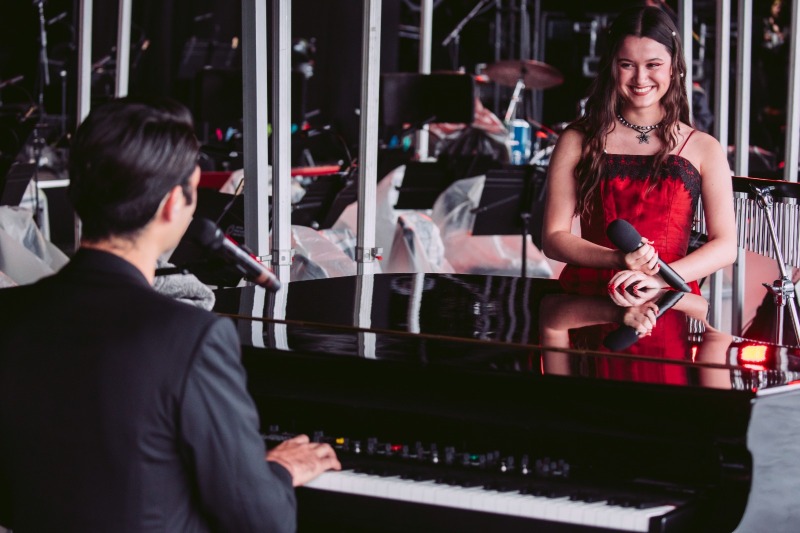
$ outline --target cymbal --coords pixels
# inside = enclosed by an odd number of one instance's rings
[[[526,89],[546,89],[560,85],[564,81],[564,77],[559,70],[545,63],[533,60],[505,60],[489,65],[484,72],[493,81],[502,85],[515,87],[520,78],[524,83]]]

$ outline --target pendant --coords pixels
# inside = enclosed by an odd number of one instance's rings
[[[639,144],[649,144],[649,137],[647,132],[641,131],[639,135],[637,137],[639,141]]]

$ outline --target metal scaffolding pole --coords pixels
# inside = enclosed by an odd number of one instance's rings
[[[734,171],[736,176],[747,176],[749,171],[750,103],[752,64],[752,12],[753,4],[752,0],[739,0],[738,9],[736,108],[735,119],[735,143],[736,149]],[[744,248],[738,247],[737,258],[733,267],[733,293],[732,304],[731,333],[737,335],[741,333],[743,325],[743,303],[745,280],[745,257]]]
[[[81,124],[88,115],[91,107],[92,43],[92,28],[93,0],[79,0],[78,38],[77,89],[76,126]],[[76,213],[74,217],[74,237],[75,249],[79,247],[82,234],[81,222]]]
[[[119,0],[119,6],[117,35],[116,58],[115,97],[125,97],[128,93],[129,80],[131,21],[131,16],[132,0]]]
[[[433,0],[422,0],[420,8],[419,69],[419,73],[424,74],[429,74],[431,70],[432,42]],[[426,160],[429,155],[429,135],[428,126],[424,125],[417,134],[416,144],[417,148],[417,154],[420,160]]]
[[[794,182],[798,182],[798,167],[800,156],[800,114],[800,54],[798,50],[800,43],[797,33],[800,29],[800,5],[796,1],[791,9],[792,16],[790,30],[790,39],[789,86],[787,108],[787,121],[786,134],[784,180]]]
[[[242,8],[243,66],[243,109],[244,173],[247,191],[244,202],[245,222],[245,240],[247,245],[260,259],[265,260],[268,247],[269,225],[269,212],[267,186],[269,168],[267,147],[268,139],[267,60],[267,17],[265,0],[243,0]]]
[[[679,29],[684,49],[684,56],[687,68],[687,72],[683,75],[688,99],[690,118],[693,116],[692,105],[693,53],[693,4],[692,0],[679,0],[678,4],[679,24]]]
[[[376,198],[377,170],[378,129],[380,56],[380,36],[381,0],[364,0],[362,55],[362,80],[360,114],[359,175],[358,206],[358,229],[356,255],[358,275],[374,274],[374,264],[378,251],[375,246]]]
[[[77,112],[76,114],[77,124],[81,123],[89,113],[91,105],[91,77],[92,63],[91,59],[92,51],[92,26],[93,0],[80,0],[79,10],[78,39],[78,55]]]
[[[272,37],[273,90],[272,123],[272,207],[273,211],[272,228],[272,262],[279,278],[288,283],[292,255],[291,246],[291,19],[291,0],[275,0],[273,4]],[[260,223],[267,224],[267,218],[259,218]]]
[[[714,128],[714,134],[723,148],[727,151],[728,141],[730,90],[730,39],[731,7],[730,0],[717,0],[716,35],[715,93]],[[710,275],[710,299],[709,322],[715,329],[722,329],[722,303],[723,281],[722,270]]]

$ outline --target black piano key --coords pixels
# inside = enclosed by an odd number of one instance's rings
[[[477,479],[462,479],[456,483],[456,485],[467,488],[476,487],[482,486],[484,483]]]
[[[636,504],[636,509],[647,509],[660,506],[668,504],[666,503],[668,502],[653,500],[647,501],[641,501]]]
[[[523,494],[528,494],[535,496],[549,498],[559,498],[571,496],[572,490],[565,487],[542,485],[535,485],[533,486],[527,486],[519,491]]]
[[[520,488],[512,484],[508,484],[500,482],[485,483],[483,487],[487,490],[491,490],[499,492],[511,492],[518,491]]]
[[[594,503],[604,501],[607,499],[607,496],[601,493],[584,491],[578,491],[570,494],[570,500],[575,501],[580,501],[588,503]]]

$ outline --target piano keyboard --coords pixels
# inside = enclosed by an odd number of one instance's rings
[[[639,482],[608,486],[574,479],[574,468],[564,459],[534,458],[526,454],[518,456],[504,455],[497,450],[471,453],[448,446],[416,442],[411,445],[387,442],[371,437],[366,439],[332,438],[319,431],[311,437],[313,441],[329,443],[335,448],[344,470],[326,472],[303,487],[315,491],[326,491],[346,495],[463,511],[474,511],[518,519],[568,524],[584,529],[601,528],[607,530],[648,532],[663,531],[687,506],[696,495],[692,490],[666,485]],[[269,447],[293,435],[273,427],[265,439]]]
[[[384,476],[364,473],[351,470],[344,470],[340,472],[327,472],[306,485],[307,488],[402,501],[527,518],[626,531],[651,532],[651,520],[660,518],[676,509],[675,505],[658,503],[651,501],[609,497],[577,491],[543,489],[513,489],[481,485],[469,486],[452,485],[435,480],[421,480],[406,479],[402,476]]]

